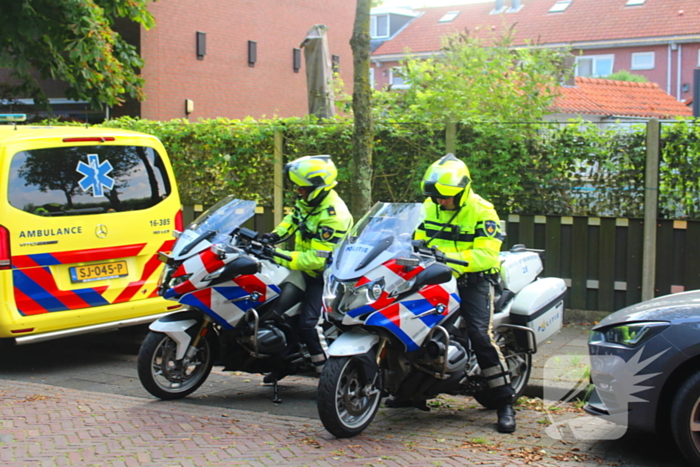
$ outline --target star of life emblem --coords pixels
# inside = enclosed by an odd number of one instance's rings
[[[76,171],[85,176],[80,180],[79,184],[84,192],[92,190],[93,197],[100,197],[104,196],[103,187],[111,190],[115,184],[114,179],[107,175],[114,169],[109,161],[104,161],[100,163],[98,154],[87,154],[88,161],[88,165],[81,161],[77,165]]]

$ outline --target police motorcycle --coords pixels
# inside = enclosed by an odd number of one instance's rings
[[[320,419],[329,432],[339,438],[359,435],[373,421],[383,397],[390,395],[400,400],[430,399],[442,394],[472,396],[485,407],[494,409],[496,405],[464,333],[464,323],[460,315],[460,299],[450,263],[465,265],[463,261],[452,260],[411,237],[425,216],[423,204],[377,203],[333,252],[332,265],[326,270],[323,306],[326,318],[343,331],[329,348],[329,358],[320,377],[317,402]],[[520,245],[501,253],[502,269],[498,293],[495,298],[494,337],[508,365],[516,398],[523,394],[531,372],[532,356],[537,350],[537,345],[560,329],[563,318],[563,297],[567,288],[562,278],[537,278],[543,268],[539,252]]]
[[[261,243],[258,233],[241,226],[255,214],[255,202],[239,200],[229,196],[207,210],[180,234],[170,255],[160,254],[160,260],[166,263],[159,284],[159,295],[185,305],[185,310],[168,315],[152,323],[138,354],[137,366],[139,378],[144,388],[155,397],[168,400],[185,397],[199,388],[209,375],[214,364],[224,366],[224,370],[254,373],[267,373],[283,368],[286,374],[298,374],[306,371],[315,372],[309,356],[295,334],[294,320],[298,314],[305,283],[298,271],[292,271],[276,262],[275,257],[291,260],[288,256],[275,251],[274,246]],[[278,304],[281,290],[288,287],[293,290]],[[274,382],[274,401],[279,402],[277,383]]]

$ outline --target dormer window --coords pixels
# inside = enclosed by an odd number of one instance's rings
[[[569,7],[572,2],[572,0],[559,0],[550,8],[549,12],[562,12],[564,11]]]
[[[460,13],[460,11],[450,11],[452,12],[447,12],[438,22],[442,23],[443,22],[450,22],[454,20]]]
[[[370,36],[372,39],[381,38],[385,38],[389,37],[389,14],[383,15],[376,15],[370,17]]]
[[[644,4],[646,0],[627,0],[626,6],[631,6],[640,5]]]

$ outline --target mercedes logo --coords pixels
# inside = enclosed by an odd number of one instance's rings
[[[96,226],[95,231],[95,235],[99,238],[105,238],[107,235],[108,231],[107,226],[103,224],[100,224]]]

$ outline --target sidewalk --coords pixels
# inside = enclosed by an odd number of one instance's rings
[[[593,325],[571,324],[566,324],[561,330],[547,341],[539,346],[537,353],[533,355],[532,370],[528,385],[525,392],[527,397],[552,398],[545,396],[560,394],[561,392],[575,389],[582,371],[589,363],[588,348],[587,344],[590,330]],[[572,371],[564,371],[564,366],[569,366]],[[554,373],[558,378],[552,378]],[[574,396],[578,395],[579,391]]]

